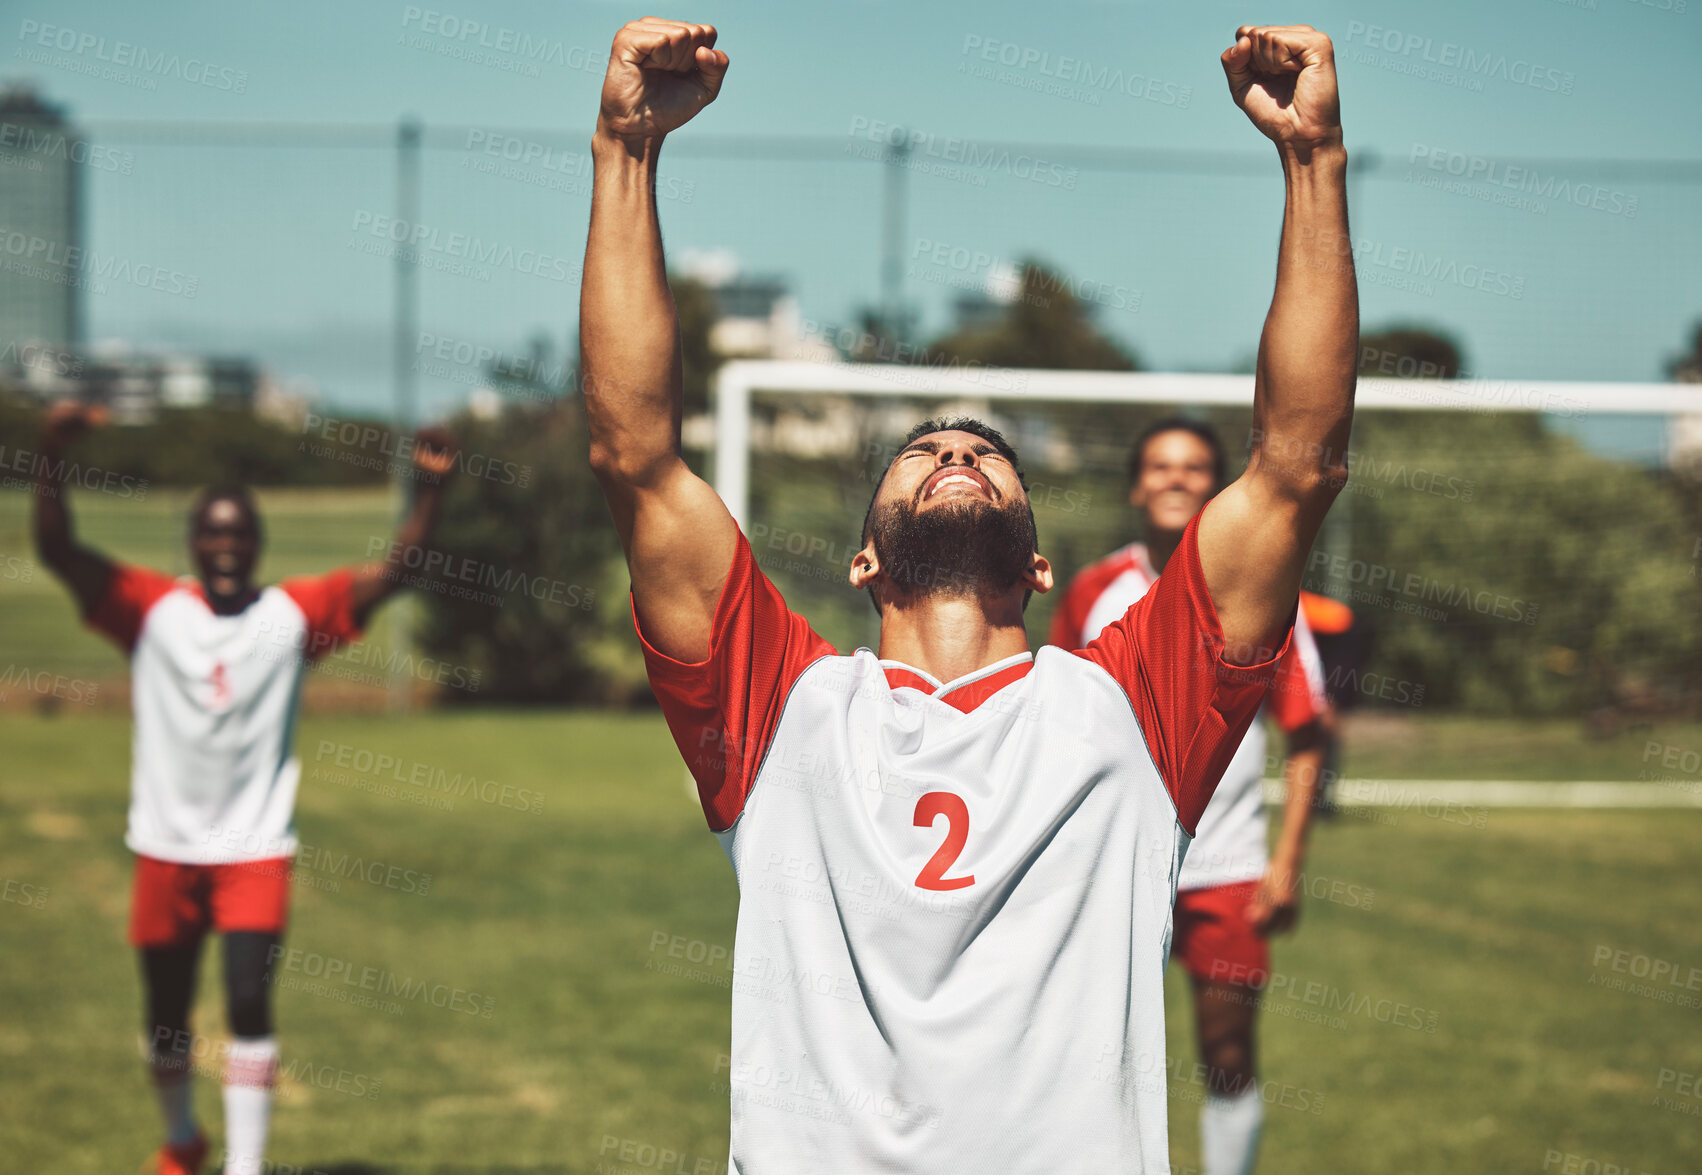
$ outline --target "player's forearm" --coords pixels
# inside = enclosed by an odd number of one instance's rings
[[[1346,205],[1346,154],[1339,142],[1302,149],[1280,147],[1285,178],[1286,200],[1275,291],[1260,345],[1256,401],[1254,465],[1259,475],[1289,494],[1318,499],[1325,508],[1345,477],[1358,344],[1358,299]]]
[[[1291,872],[1297,872],[1302,868],[1313,814],[1317,788],[1324,762],[1324,746],[1320,743],[1300,749],[1290,749],[1285,764],[1284,777],[1286,794],[1282,824],[1272,855],[1273,863]]]
[[[676,313],[667,282],[661,236],[654,198],[655,167],[662,140],[620,141],[600,127],[593,140],[594,190],[581,299],[581,351],[593,466],[603,483],[641,483],[678,457],[682,386]]]
[[[44,441],[38,450],[35,484],[33,518],[34,540],[38,557],[51,569],[61,572],[70,563],[76,548],[74,529],[66,498],[64,479],[65,464],[62,451],[50,442]]]

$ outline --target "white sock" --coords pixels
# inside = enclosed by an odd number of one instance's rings
[[[278,1053],[275,1037],[256,1038],[235,1038],[231,1043],[227,1060],[223,1093],[226,1135],[225,1175],[261,1175]]]
[[[191,1106],[192,1081],[188,1054],[155,1052],[150,1054],[150,1074],[165,1125],[167,1144],[181,1145],[193,1142],[198,1133]]]
[[[1263,1121],[1263,1102],[1256,1082],[1238,1095],[1224,1096],[1208,1093],[1204,1100],[1201,1115],[1201,1132],[1204,1175],[1252,1175]]]

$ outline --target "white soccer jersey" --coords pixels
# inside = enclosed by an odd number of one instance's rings
[[[131,656],[134,723],[132,785],[126,844],[137,854],[179,863],[208,864],[291,856],[297,848],[292,816],[300,766],[292,754],[299,689],[308,663],[360,633],[352,612],[352,575],[346,570],[322,577],[292,579],[265,589],[239,614],[218,616],[209,606],[199,583],[120,564],[86,623],[111,638]]]
[[[1256,720],[1249,728],[1205,810],[1178,880],[1178,890],[1194,890],[1260,879],[1268,865],[1267,832],[1262,786],[1267,760],[1267,739],[1263,723]],[[1070,585],[1055,615],[1051,641],[1063,648],[1078,648],[1088,644],[1146,594],[1158,577],[1144,544],[1135,542],[1082,571]],[[1317,719],[1327,708],[1321,659],[1302,613],[1297,612],[1291,648],[1280,665],[1267,702],[1271,714],[1285,731],[1292,731]]]
[[[736,1173],[1168,1171],[1163,983],[1177,873],[1198,815],[1266,691],[1274,665],[1229,667],[1190,531],[1176,557],[1177,571],[1085,651],[1021,654],[946,684],[864,649],[843,658],[787,608],[742,539],[716,611],[709,660],[686,666],[644,645],[650,679],[740,885],[732,999],[730,1169]]]

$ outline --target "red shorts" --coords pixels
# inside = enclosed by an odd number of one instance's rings
[[[1179,892],[1174,909],[1172,954],[1190,975],[1199,980],[1229,986],[1262,989],[1269,975],[1269,941],[1255,931],[1244,915],[1259,888],[1257,880]]]
[[[290,857],[225,864],[203,865],[178,863],[137,855],[129,933],[130,944],[141,949],[188,945],[211,929],[222,933],[241,931],[281,934],[287,921],[291,867]]]

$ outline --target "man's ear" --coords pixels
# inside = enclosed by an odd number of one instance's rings
[[[1138,509],[1144,509],[1145,503],[1145,496],[1142,491],[1141,484],[1137,481],[1130,489],[1128,496],[1128,501],[1130,505]]]
[[[1032,557],[1024,576],[1024,582],[1031,590],[1041,593],[1049,592],[1054,587],[1054,576],[1049,561],[1036,552]]]
[[[849,583],[854,589],[861,590],[870,587],[881,574],[879,556],[871,540],[853,558],[849,572]]]

